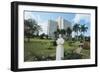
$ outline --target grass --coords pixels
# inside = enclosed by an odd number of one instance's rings
[[[33,57],[33,56],[38,56],[38,57],[41,57],[41,56],[49,56],[49,55],[55,55],[55,52],[56,50],[54,46],[52,46],[51,42],[52,42],[52,40],[37,40],[37,39],[35,39],[34,40],[32,39],[30,42],[24,42],[24,55],[25,57],[24,58],[25,58],[25,60],[27,60],[30,59],[31,57]],[[51,47],[50,47],[51,46]],[[51,48],[51,49],[50,49]]]
[[[27,42],[25,38],[24,45],[24,61],[36,61],[51,60],[55,60],[56,54],[56,46],[53,45],[53,40],[41,39],[31,39],[30,42]],[[65,41],[64,45],[64,49],[65,53],[69,53],[71,58],[73,56],[74,55],[70,53],[78,47],[75,43],[70,43],[69,41]],[[84,59],[89,58],[90,55],[89,50],[87,50],[83,49],[82,52],[83,56],[81,57],[84,58]],[[66,60],[67,58],[65,54]]]

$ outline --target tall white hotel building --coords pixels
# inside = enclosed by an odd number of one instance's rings
[[[61,29],[65,29],[65,31],[68,27],[72,29],[72,25],[71,22],[70,22],[67,20],[66,20],[59,16],[57,20],[53,21],[55,20],[48,20],[48,25],[47,32],[49,37],[54,38],[54,32],[58,29],[56,28]]]

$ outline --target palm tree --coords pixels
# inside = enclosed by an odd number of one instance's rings
[[[79,26],[81,24],[76,24],[73,26],[73,30],[76,34],[76,38],[78,41],[78,33],[80,29]]]
[[[80,31],[83,36],[83,40],[85,40],[85,36],[84,35],[86,31],[87,33],[88,26],[87,28],[85,24],[80,26]]]
[[[59,35],[60,33],[61,35],[61,30],[57,28],[56,32],[55,30],[54,33],[55,39],[57,39]]]
[[[66,33],[65,29],[61,29],[60,32],[60,33],[64,38],[65,33]]]
[[[60,29],[57,28],[57,33],[60,34]]]
[[[66,33],[65,29],[56,29],[58,30],[54,31],[55,38],[57,39],[60,33],[64,38],[65,33]]]
[[[69,26],[66,30],[68,38],[70,39],[72,32],[72,30]]]
[[[54,31],[55,41],[58,37],[58,32],[56,31]]]

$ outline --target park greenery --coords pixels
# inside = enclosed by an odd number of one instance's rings
[[[65,40],[64,47],[64,60],[75,59],[86,59],[90,58],[90,37],[87,37],[84,35],[87,31],[88,27],[86,27],[86,24],[80,24],[78,23],[74,24],[73,28],[69,28],[69,27],[65,29],[58,29],[53,33],[55,37],[54,38],[56,39],[52,39],[48,36],[50,35],[44,34],[46,33],[39,34],[40,30],[41,32],[42,30],[41,26],[39,26],[37,21],[33,19],[26,19],[28,20],[24,20],[24,61],[42,61],[51,60],[55,60],[56,54],[56,41],[58,37],[58,36],[60,33]],[[80,54],[74,52],[77,47],[78,49],[78,45],[77,44],[81,41],[83,44],[84,42],[83,48]],[[72,35],[72,31],[73,32],[75,33],[75,37],[73,39]]]

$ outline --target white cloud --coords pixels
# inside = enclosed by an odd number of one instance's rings
[[[29,18],[33,19],[37,19],[37,17],[36,16],[31,13],[33,12],[25,12],[25,16],[24,14],[26,20],[27,19],[31,19]]]
[[[87,23],[90,22],[90,15],[88,14],[76,14],[73,20],[74,23],[78,23],[82,20],[84,20],[86,24]]]
[[[44,21],[42,20],[40,15],[36,15],[32,13],[34,12],[25,12],[24,20],[25,18],[26,20],[29,19],[34,19],[39,23]]]
[[[42,29],[42,31],[40,31],[40,34],[44,33],[47,34],[47,29],[48,23],[47,22],[42,20],[40,15],[35,15],[31,12],[25,12],[25,19],[31,19],[29,18],[34,19],[38,22],[38,25],[40,25]]]

